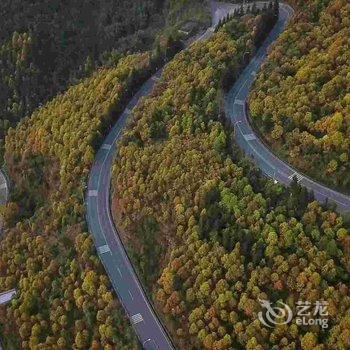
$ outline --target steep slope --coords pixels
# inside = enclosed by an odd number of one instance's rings
[[[156,303],[181,349],[322,349],[345,348],[349,346],[348,327],[350,308],[349,275],[350,271],[349,224],[334,212],[325,210],[294,182],[290,189],[286,189],[266,179],[244,159],[231,139],[231,129],[220,119],[222,84],[226,85],[240,70],[245,52],[252,53],[254,37],[260,31],[255,19],[244,23],[235,21],[228,24],[207,42],[178,55],[165,70],[153,94],[137,107],[127,131],[118,147],[119,151],[114,168],[114,215],[119,226],[124,229],[124,239],[141,275],[155,293]],[[314,313],[314,304],[319,300],[328,302],[328,328],[302,326],[297,324],[295,319],[298,301],[310,301]],[[295,314],[291,322],[270,328],[259,322],[258,313],[263,310],[259,300],[282,301],[289,305]],[[250,31],[255,28],[255,35]]]
[[[2,159],[3,138],[9,126],[13,126],[22,118],[31,114],[36,108],[81,79],[91,75],[96,68],[102,65],[114,66],[124,54],[147,50],[156,45],[160,46],[169,39],[173,41],[179,36],[177,30],[189,24],[192,33],[210,24],[210,13],[208,3],[202,0],[188,1],[175,4],[167,0],[128,1],[124,0],[115,1],[109,0],[86,1],[80,0],[68,1],[57,1],[39,0],[34,2],[27,0],[5,0],[0,2],[0,15],[2,19],[0,31],[0,116],[0,155]],[[190,13],[192,18],[187,18]]]
[[[6,150],[5,157],[10,176],[14,184],[11,201],[3,211],[8,229],[0,242],[0,290],[7,290],[14,287],[19,289],[19,297],[0,314],[1,329],[7,345],[27,349],[40,348],[51,349],[56,346],[62,349],[106,348],[137,349],[138,343],[115,297],[99,260],[96,255],[92,239],[87,230],[85,222],[84,191],[87,176],[94,158],[94,150],[101,140],[106,130],[123,108],[132,90],[149,76],[152,68],[151,53],[127,56],[115,68],[99,70],[90,78],[57,97],[20,123],[16,129],[11,129],[6,139]]]
[[[350,177],[350,145],[349,141],[350,137],[350,40],[350,3],[345,0],[335,0],[331,1],[314,1],[300,2],[301,9],[293,23],[276,43],[262,72],[258,75],[254,90],[251,96],[250,109],[253,123],[266,141],[276,153],[304,173],[328,185],[349,193]]]

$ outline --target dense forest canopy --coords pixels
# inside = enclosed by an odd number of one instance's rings
[[[93,161],[96,147],[100,144],[107,129],[124,108],[131,92],[147,78],[153,69],[153,55],[149,52],[142,54],[137,54],[121,59],[116,67],[100,69],[90,78],[71,88],[34,112],[32,116],[21,121],[15,130],[11,128],[6,138],[5,157],[10,177],[14,184],[11,195],[11,202],[1,210],[8,228],[0,243],[0,291],[18,288],[19,296],[11,305],[0,313],[0,327],[7,345],[15,348],[32,349],[36,348],[51,349],[56,347],[60,349],[101,349],[138,349],[138,342],[113,292],[103,268],[96,254],[92,238],[88,233],[85,221],[84,190],[88,174]]]
[[[248,54],[251,58],[261,41],[275,22],[277,8],[271,5],[266,13],[225,20],[210,40],[194,44],[168,64],[154,90],[136,109],[120,143],[113,171],[113,215],[119,226],[131,257],[180,349],[314,350],[350,348],[350,221],[316,202],[296,181],[288,190],[266,179],[239,151],[233,139],[233,130],[224,119],[224,92],[242,71]],[[0,139],[10,127],[5,142],[5,160],[13,186],[10,204],[0,209],[7,227],[0,241],[0,291],[18,288],[18,297],[6,307],[0,307],[0,333],[7,347],[17,349],[140,349],[139,344],[104,272],[85,222],[84,191],[96,150],[132,94],[160,63],[172,56],[174,27],[191,31],[208,22],[207,1],[81,1],[6,1],[0,3],[0,11],[4,24],[0,31]],[[268,140],[277,133],[299,156],[307,146],[315,154],[298,165],[322,163],[333,184],[346,187],[349,172],[347,159],[348,91],[347,79],[349,7],[345,0],[294,0],[294,5],[303,10],[278,42],[260,76],[251,100],[251,113]],[[261,299],[286,302],[295,313],[297,301],[328,301],[329,328],[302,326],[295,321],[273,328],[266,327],[257,320]],[[167,30],[157,40],[152,51],[123,55],[127,51],[138,51],[152,44],[160,25]],[[280,123],[278,116],[287,97],[290,121]],[[328,158],[331,154],[335,160],[329,173]],[[279,149],[278,138],[271,143]],[[328,69],[336,75],[329,77]]]
[[[250,101],[250,109],[253,122],[267,142],[277,153],[303,172],[318,180],[345,192],[349,192],[350,180],[350,25],[350,3],[346,0],[334,0],[332,1],[300,1],[301,10],[293,22],[277,42],[257,79]]]
[[[155,303],[181,349],[246,349],[250,350],[293,349],[347,349],[350,345],[349,329],[350,301],[349,281],[350,265],[350,247],[349,224],[333,211],[322,207],[295,182],[289,190],[265,179],[239,151],[232,138],[233,133],[222,118],[222,88],[241,71],[244,52],[254,53],[255,38],[272,18],[257,16],[228,22],[207,42],[194,45],[189,50],[178,55],[166,68],[152,95],[138,106],[120,144],[113,172],[113,211],[135,264],[155,298]],[[260,299],[286,302],[295,313],[298,300],[314,303],[319,299],[328,302],[329,328],[324,330],[319,326],[301,326],[293,319],[291,323],[269,328],[259,322],[258,313],[261,309]]]
[[[179,48],[178,29],[188,22],[188,11],[196,11],[197,16],[192,16],[190,35],[207,26],[210,20],[208,3],[204,1],[185,1],[178,7],[163,1],[78,1],[69,2],[33,1],[5,1],[0,3],[0,14],[3,20],[0,35],[0,148],[7,132],[5,150],[6,166],[12,183],[10,204],[0,209],[6,225],[0,243],[0,291],[18,288],[18,296],[13,303],[0,309],[0,334],[6,348],[21,349],[139,349],[139,344],[120,305],[115,296],[95,251],[92,237],[88,234],[85,219],[84,194],[87,178],[96,151],[111,124],[115,121],[136,89],[166,60],[170,59]],[[127,53],[152,48],[144,53]]]
[[[175,3],[164,0],[131,1],[121,0],[99,0],[95,1],[77,0],[72,1],[24,0],[5,0],[0,2],[1,27],[0,32],[0,158],[2,158],[3,139],[8,128],[15,125],[20,119],[31,114],[36,108],[81,79],[92,74],[96,67],[103,65],[114,66],[124,54],[143,51],[151,48],[170,36],[178,35],[177,30],[188,23],[192,23],[189,35],[209,25],[210,21],[210,13],[207,1],[200,0]]]

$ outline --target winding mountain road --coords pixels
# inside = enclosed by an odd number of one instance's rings
[[[110,207],[110,193],[111,171],[116,150],[116,142],[120,137],[129,115],[141,97],[148,95],[161,75],[162,70],[160,70],[145,83],[130,102],[110,132],[97,154],[90,175],[86,197],[87,213],[87,220],[90,231],[93,235],[97,252],[104,266],[113,287],[127,314],[144,349],[149,350],[169,350],[174,348],[169,336],[162,325],[147,296],[128,257],[112,218]],[[243,134],[237,133],[239,139],[245,140],[247,126],[243,126],[245,113],[244,105],[247,98],[253,69],[255,72],[264,60],[268,46],[283,30],[286,24],[293,13],[288,7],[282,5],[281,15],[277,25],[268,38],[248,69],[243,73],[242,77],[231,91],[228,100],[228,109],[231,119],[242,126]],[[212,26],[203,34],[197,37],[196,40],[204,40],[211,36],[220,19],[241,5],[231,5],[212,2],[211,8],[213,17]],[[257,2],[258,6],[263,5],[265,2]],[[235,119],[234,112],[238,115],[239,119]],[[251,149],[248,142],[247,150]]]
[[[110,132],[96,156],[95,162],[90,174],[86,201],[87,205],[87,219],[90,231],[93,235],[98,254],[110,279],[111,283],[131,322],[141,343],[145,349],[158,349],[165,350],[174,348],[169,337],[159,321],[147,297],[128,257],[112,218],[110,208],[110,194],[111,170],[116,150],[116,143],[122,132],[128,117],[140,98],[150,93],[161,72],[159,72],[149,80],[148,80],[133,98]],[[153,347],[152,342],[156,343]]]
[[[254,58],[242,73],[228,94],[226,100],[226,114],[230,119],[234,126],[235,132],[235,138],[239,146],[246,154],[252,158],[255,163],[266,175],[287,186],[291,183],[294,177],[303,186],[314,193],[315,199],[322,203],[333,203],[337,206],[337,210],[342,213],[350,212],[350,197],[329,188],[317,182],[302,174],[280,159],[269,150],[260,139],[250,124],[247,103],[250,91],[255,79],[256,74],[267,57],[268,51],[270,46],[278,37],[283,31],[289,20],[293,14],[293,9],[289,6],[284,4],[280,4],[280,13],[279,20],[267,39],[258,51]]]
[[[141,98],[151,93],[155,84],[160,77],[163,69],[161,69],[148,80],[131,100],[103,143],[96,155],[94,164],[90,173],[86,197],[87,219],[89,230],[93,236],[98,255],[104,266],[113,287],[118,296],[144,349],[149,350],[167,350],[174,349],[171,339],[162,325],[147,296],[128,257],[112,218],[110,207],[110,193],[111,171],[116,150],[116,142],[120,137],[128,117]],[[219,20],[239,6],[231,5],[225,11],[220,8],[227,5],[211,1],[212,21],[212,26],[203,34],[186,44],[190,46],[193,42],[207,39],[212,35]]]

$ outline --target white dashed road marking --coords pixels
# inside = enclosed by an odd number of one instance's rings
[[[303,180],[303,176],[297,173],[294,173],[288,177],[289,179],[293,180],[294,176],[295,177],[297,178],[297,182],[301,182],[299,181]]]
[[[244,106],[245,104],[245,100],[242,100],[236,99],[234,103],[235,104]]]
[[[17,292],[15,289],[2,293],[0,293],[0,305],[6,304],[12,300],[15,296]]]
[[[139,313],[137,314],[136,314],[131,317],[133,324],[137,324],[143,321],[143,318],[141,314]]]
[[[103,254],[111,251],[110,250],[110,249],[108,245],[107,244],[99,247],[98,246],[98,250],[99,254]]]
[[[248,141],[255,140],[256,138],[257,137],[253,134],[248,134],[244,135],[245,140]]]

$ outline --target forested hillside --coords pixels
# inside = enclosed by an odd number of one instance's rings
[[[102,140],[106,130],[125,106],[131,92],[149,76],[154,64],[152,53],[145,53],[126,57],[114,68],[100,70],[91,77],[60,95],[35,112],[31,117],[23,120],[16,129],[10,129],[6,141],[5,157],[10,177],[14,184],[11,201],[3,210],[8,229],[0,241],[0,291],[18,288],[19,296],[0,316],[1,330],[7,345],[25,349],[72,349],[138,349],[138,343],[111,288],[109,281],[96,254],[92,238],[88,233],[85,221],[84,190],[88,174],[93,161],[95,150]]]
[[[197,8],[189,35],[207,25],[210,19],[208,3],[204,1],[183,2],[177,7],[165,1],[77,1],[68,3],[45,1],[5,1],[0,3],[0,14],[3,20],[0,30],[0,156],[3,157],[3,140],[6,134],[5,160],[12,183],[10,204],[0,210],[7,226],[0,241],[0,291],[17,288],[18,298],[6,308],[0,308],[0,335],[7,349],[139,349],[139,344],[113,292],[95,251],[92,238],[87,232],[85,218],[84,193],[87,177],[94,158],[95,151],[135,90],[166,60],[170,59],[179,47],[179,29],[188,22],[186,10]],[[150,47],[155,50],[128,56],[127,52],[139,51]],[[79,80],[86,76],[92,77],[78,84]],[[75,86],[60,94],[71,84]],[[10,128],[20,121],[17,129]],[[45,102],[58,93],[51,102]]]
[[[179,54],[166,68],[153,93],[136,108],[119,146],[113,173],[113,215],[121,230],[130,255],[147,286],[179,349],[315,350],[350,349],[350,222],[314,201],[311,195],[294,183],[288,190],[264,178],[239,151],[233,139],[233,131],[224,117],[224,93],[240,73],[244,65],[276,20],[276,9],[271,6],[267,14],[230,20],[206,42],[194,44],[190,49]],[[131,40],[148,34],[149,24],[166,11],[169,26],[186,24],[202,1],[96,1],[75,0],[69,4],[52,1],[5,1],[0,5],[5,34],[0,52],[0,96],[7,96],[0,104],[5,117],[0,128],[23,119],[6,135],[5,160],[13,186],[10,203],[1,210],[7,228],[0,241],[0,291],[18,288],[18,297],[6,307],[0,307],[0,335],[9,349],[115,349],[136,350],[140,347],[97,256],[85,220],[84,190],[96,149],[132,94],[160,63],[172,56],[174,39],[171,33],[158,39],[154,51],[121,57],[117,52],[98,59],[104,50],[112,52],[116,43],[123,49],[136,50],[139,46]],[[310,63],[328,45],[326,37],[336,39],[335,27],[343,35],[342,9],[349,10],[341,0],[337,0],[327,9],[327,1],[314,0],[307,4],[298,0],[298,6],[306,6],[310,13],[301,13],[270,57],[278,57],[278,47],[292,63],[271,60],[264,69],[271,69],[271,74],[261,73],[258,83],[263,94],[276,91],[263,86],[274,81],[274,70],[293,70],[296,54],[302,62],[302,52],[315,44]],[[298,301],[328,301],[329,328],[302,326],[293,322],[273,328],[264,327],[258,320],[261,299],[286,302],[295,313]],[[313,124],[326,127],[322,139],[333,140],[334,124],[338,134],[346,131],[347,95],[335,102],[324,92],[331,108],[343,115],[341,128],[338,117],[329,121],[325,115]],[[347,54],[341,46],[335,51],[340,63],[333,66],[340,95],[345,85],[342,67]],[[253,94],[251,106],[254,117],[264,115],[257,113],[274,99]],[[39,59],[46,56],[44,42],[53,58],[70,56],[67,65],[53,62]],[[39,108],[35,107],[69,85],[73,80],[76,84]],[[295,92],[299,105],[314,94],[301,96]],[[335,155],[338,150],[332,140],[327,150]],[[304,73],[305,88],[313,74]],[[328,67],[328,55],[319,60]],[[318,151],[320,163],[327,153]],[[347,44],[349,36],[344,35],[341,42]],[[90,77],[77,83],[77,79],[85,75]],[[204,22],[207,17],[203,11],[199,16]],[[333,84],[325,90],[332,95]],[[90,45],[93,53],[83,51]],[[303,117],[304,105],[297,117]],[[99,63],[107,65],[96,70]]]
[[[250,101],[250,109],[253,122],[259,130],[262,136],[274,151],[303,172],[320,181],[349,193],[350,179],[350,14],[350,4],[348,0],[316,1],[296,1],[299,11],[294,21],[277,42],[256,82]]]
[[[170,38],[174,40],[178,34],[177,30],[190,21],[192,31],[198,30],[210,23],[209,5],[205,0],[187,1],[175,4],[167,0],[127,1],[98,0],[94,1],[76,0],[67,2],[42,0],[37,1],[23,0],[5,0],[0,2],[0,14],[1,20],[0,41],[0,159],[2,158],[3,138],[9,126],[13,126],[22,118],[31,114],[35,108],[49,100],[72,84],[76,84],[82,78],[90,75],[100,65],[114,66],[125,53],[144,51],[156,45],[155,39],[160,46]]]
[[[159,83],[151,96],[143,101],[134,112],[132,121],[120,144],[113,175],[113,213],[140,273],[155,296],[155,303],[165,319],[180,349],[215,349],[280,350],[345,349],[350,347],[349,327],[350,303],[349,279],[350,267],[350,244],[349,227],[338,214],[321,207],[304,189],[295,184],[288,190],[264,178],[248,161],[243,159],[232,139],[233,132],[222,119],[222,86],[228,85],[241,69],[244,52],[254,52],[254,40],[265,21],[259,16],[241,22],[234,20],[228,23],[206,43],[197,44],[179,55],[167,66]],[[280,299],[289,305],[295,313],[297,302],[323,300],[329,303],[329,328],[324,330],[317,326],[302,326],[293,321],[289,324],[269,328],[260,323],[257,313],[262,310],[259,299],[275,302]]]

